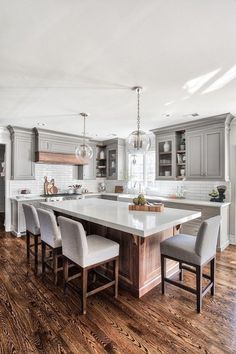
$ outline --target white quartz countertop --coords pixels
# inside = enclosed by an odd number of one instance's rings
[[[37,200],[44,200],[47,198],[43,197],[42,197],[38,195],[29,195],[25,194],[27,195],[18,195],[10,198],[11,200],[15,200],[20,202],[25,201],[29,200],[28,201],[32,200],[30,201]]]
[[[217,208],[224,207],[230,205],[230,202],[218,203],[220,202],[213,202],[201,200],[182,199],[176,198],[161,197],[157,196],[145,195],[145,198],[149,200],[164,202],[168,202],[175,203],[193,205],[200,206],[219,207]],[[130,194],[119,194],[118,196],[118,200],[121,201],[132,202],[132,199],[138,195]]]
[[[200,217],[201,213],[197,211],[182,210],[171,208],[165,208],[164,212],[153,212],[129,211],[128,208],[129,203],[92,198],[90,199],[72,200],[56,202],[42,202],[41,204],[61,213],[109,227],[129,233],[131,233],[142,237],[146,237],[165,230],[175,226],[192,220]]]
[[[166,202],[184,204],[192,205],[201,206],[215,207],[220,208],[228,206],[232,203],[228,202],[223,202],[223,203],[200,200],[186,199],[172,198],[150,195],[145,195],[146,199],[151,200],[158,202]],[[104,195],[116,197],[118,201],[128,202],[131,203],[133,198],[137,197],[137,194],[131,194],[106,192],[89,192],[82,195],[86,198],[87,195],[89,197],[93,196],[95,197]],[[20,201],[33,200],[44,200],[45,198],[38,195],[18,195],[13,197],[9,199],[14,200]],[[69,193],[68,196],[70,196]]]

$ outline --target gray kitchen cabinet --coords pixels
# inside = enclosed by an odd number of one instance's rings
[[[41,198],[40,199],[30,200],[19,201],[15,199],[11,199],[11,232],[18,237],[25,234],[26,232],[25,218],[22,205],[25,204],[31,204],[35,206],[36,208],[40,206],[40,202],[42,202],[46,200]]]
[[[118,196],[112,195],[107,195],[103,194],[101,197],[102,199],[116,201],[118,200]]]
[[[203,152],[204,146],[204,135],[201,130],[196,132],[189,132],[191,133],[186,132],[186,157],[187,161],[186,166],[186,174],[187,178],[195,178],[202,179],[204,176],[204,150]]]
[[[174,132],[173,134],[156,136],[156,179],[158,179],[171,180],[176,178],[176,136]],[[166,149],[166,146],[170,148]]]
[[[210,178],[223,179],[224,177],[224,129],[212,129],[204,134],[204,152],[205,156],[204,163],[204,171],[206,178]]]
[[[11,179],[16,180],[31,180],[35,179],[35,148],[34,150],[35,144],[35,138],[32,130],[16,127],[8,126],[9,132],[10,130],[11,140],[12,155],[11,160]]]
[[[113,139],[108,141],[104,141],[104,144],[108,147],[106,148],[107,168],[107,179],[110,180],[123,180],[125,177],[125,143],[123,139]]]
[[[93,155],[91,159],[91,160],[88,161],[88,164],[78,166],[74,168],[78,169],[78,179],[81,180],[95,180],[96,178],[96,145],[94,144],[89,143],[93,150]]]
[[[220,128],[215,129],[213,128],[208,129],[186,132],[186,143],[187,171],[186,175],[188,179],[215,179],[219,180],[224,179],[224,129]]]
[[[204,180],[229,181],[229,158],[230,136],[230,129],[231,123],[234,117],[231,113],[224,114],[196,120],[159,128],[152,130],[156,137],[156,143],[157,166],[156,179],[183,179],[185,176],[187,180]],[[179,142],[173,146],[178,148],[173,156],[170,152],[169,156],[171,161],[168,161],[167,154],[163,156],[162,145],[169,135],[169,143],[173,145],[173,139],[171,142],[171,135],[175,135],[175,140],[179,133],[180,137],[184,131],[185,135],[185,150],[181,150]],[[186,160],[179,162],[182,155]],[[174,159],[177,160],[177,164],[173,165]],[[182,174],[181,169],[185,169],[185,173]],[[178,165],[178,171],[174,170]],[[165,160],[169,163],[164,164]],[[166,173],[171,175],[165,176]]]

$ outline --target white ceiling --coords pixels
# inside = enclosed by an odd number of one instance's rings
[[[108,138],[113,134],[125,137],[136,126],[136,94],[129,89],[135,85],[142,85],[144,89],[141,104],[142,128],[146,130],[194,118],[188,115],[197,112],[200,117],[227,112],[236,113],[236,0],[96,0],[0,0],[0,125],[11,124],[28,127],[35,127],[39,121],[45,123],[45,128],[80,134],[82,130],[82,119],[74,115],[83,111],[90,113],[87,130],[89,135]]]

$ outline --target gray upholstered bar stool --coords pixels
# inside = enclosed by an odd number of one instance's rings
[[[162,289],[162,294],[165,294],[165,282],[166,282],[179,287],[196,295],[197,299],[197,312],[200,313],[202,306],[202,298],[211,288],[211,294],[213,297],[215,290],[215,262],[217,241],[218,237],[221,218],[220,216],[216,216],[202,222],[198,232],[197,237],[183,234],[176,235],[166,240],[161,243],[161,267]],[[179,280],[183,280],[183,269],[184,269],[196,274],[196,290],[183,284],[166,277],[165,270],[165,260],[166,258],[174,260],[179,262],[180,271],[179,274]],[[203,266],[209,263],[210,261],[210,275],[203,274]],[[202,277],[210,280],[207,286],[202,290]]]
[[[59,215],[58,220],[60,226],[62,239],[63,266],[64,270],[64,291],[71,280],[74,279],[74,276],[70,277],[68,275],[68,270],[69,262],[71,262],[79,268],[82,278],[82,313],[86,315],[86,305],[87,297],[92,295],[109,287],[114,287],[114,294],[116,299],[118,295],[119,248],[119,244],[106,238],[96,235],[88,235],[87,238],[82,223],[60,216]],[[109,282],[90,291],[88,291],[88,271],[102,265],[109,263],[109,262],[113,262],[113,272],[114,280],[109,280]]]
[[[61,235],[60,230],[57,224],[56,218],[52,211],[49,211],[44,209],[38,208],[37,210],[39,219],[41,232],[42,252],[42,276],[44,276],[46,267],[53,271],[54,277],[54,282],[56,286],[58,278],[58,272],[64,269],[58,265],[58,260],[61,256],[62,259],[62,246]],[[47,249],[51,250],[52,256],[46,257]],[[52,265],[50,264],[52,260]]]
[[[31,253],[34,257],[34,271],[36,275],[38,272],[38,248],[41,243],[40,240],[40,226],[38,217],[37,212],[34,206],[29,204],[24,204],[22,205],[25,217],[26,225],[26,244],[27,258],[27,262],[30,263],[30,255]],[[33,238],[34,242],[32,244],[31,242],[31,238]],[[31,249],[33,248],[34,250]]]

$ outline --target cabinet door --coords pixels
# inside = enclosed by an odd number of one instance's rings
[[[194,132],[187,132],[186,135],[186,157],[187,161],[186,166],[187,170],[186,175],[188,179],[200,179],[204,178],[203,154],[204,144],[204,136],[202,132],[201,131],[198,131]]]
[[[16,180],[24,180],[35,179],[35,175],[34,152],[34,137],[31,135],[22,136],[24,135],[20,135],[15,137],[13,144],[12,168],[12,178]]]
[[[204,176],[210,179],[212,178],[217,179],[224,179],[224,137],[222,128],[217,130],[206,132],[204,135]]]
[[[118,179],[117,178],[117,157],[117,145],[113,144],[107,148],[107,179],[114,180]]]
[[[176,160],[175,155],[176,157],[175,138],[175,134],[172,135],[161,136],[157,136],[156,139],[156,179],[175,179],[176,175]]]

